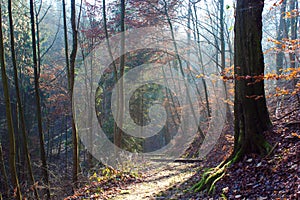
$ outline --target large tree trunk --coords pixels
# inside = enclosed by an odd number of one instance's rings
[[[235,67],[234,71],[236,76],[235,83],[235,98],[234,111],[235,119],[234,123],[235,127],[235,134],[234,155],[239,157],[245,154],[253,153],[266,154],[270,146],[265,140],[262,133],[271,127],[271,123],[267,109],[264,88],[264,80],[259,80],[253,76],[260,76],[264,74],[264,59],[261,45],[262,35],[262,13],[264,5],[264,0],[239,0],[237,3],[235,26],[235,55],[234,57]]]
[[[263,136],[263,132],[268,130],[272,126],[269,116],[266,104],[263,79],[256,79],[264,76],[264,61],[261,43],[262,37],[262,13],[264,5],[264,0],[238,0],[237,3],[235,23],[235,37],[234,41],[235,45],[235,54],[234,59],[235,67],[235,89],[234,116],[235,134],[234,151],[230,157],[218,166],[207,171],[202,177],[201,181],[194,185],[193,189],[196,191],[207,189],[211,193],[214,189],[214,184],[225,175],[226,168],[242,158],[247,154],[256,153],[262,155],[268,153],[271,148]]]

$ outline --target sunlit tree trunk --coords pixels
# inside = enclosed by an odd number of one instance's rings
[[[18,74],[16,57],[15,52],[15,42],[13,21],[12,14],[12,9],[11,0],[8,0],[8,5],[9,21],[10,33],[11,49],[12,65],[13,63],[14,77],[15,87],[17,100],[18,108],[20,119],[21,130],[23,138],[23,145],[25,153],[26,160],[28,166],[29,176],[33,185],[34,193],[36,198],[39,199],[38,193],[36,188],[35,185],[35,180],[33,174],[31,162],[30,155],[28,147],[28,138],[27,131],[25,123],[24,113],[22,104],[21,99],[19,85]]]
[[[68,87],[69,92],[71,87],[70,82],[71,78],[70,77],[70,68],[69,53],[68,36],[68,30],[66,18],[67,18],[66,13],[66,9],[65,0],[62,0],[63,16],[64,34],[64,42],[65,48],[64,46],[65,54],[65,62],[67,71]],[[68,137],[67,114],[65,117],[66,124],[65,125],[65,151],[66,167],[66,171],[67,173],[68,163]],[[73,125],[72,127],[72,132],[73,130]],[[76,170],[77,172],[77,169],[73,169]]]
[[[65,49],[64,47],[65,53],[65,59],[67,72],[68,82],[68,88],[70,88],[70,66],[69,57],[68,53],[69,55],[68,39],[68,31],[66,17],[67,19],[66,15],[66,11],[65,0],[62,0],[63,16],[64,33],[64,41]]]
[[[219,10],[220,10],[219,16],[220,28],[220,38],[221,62],[221,70],[224,71],[226,67],[226,61],[225,59],[226,55],[225,36],[224,29],[225,31],[224,24],[225,26],[224,17],[224,0],[219,0],[220,6]],[[230,123],[233,121],[231,112],[229,104],[227,102],[226,107],[226,121]],[[229,99],[228,91],[226,82],[223,82],[225,90],[225,96],[226,100]]]
[[[114,76],[114,80],[116,84],[118,80],[118,72],[116,64],[113,57],[111,48],[109,40],[109,35],[107,25],[106,7],[106,1],[104,0],[102,1],[103,7],[102,11],[103,17],[103,22],[104,20],[103,26],[104,24],[104,29],[106,41],[107,46],[110,57],[110,58],[112,61]],[[121,139],[119,136],[119,129],[117,124],[115,120],[114,122],[114,144],[118,146],[119,145],[121,145],[121,142],[119,142]],[[116,109],[119,111],[119,101],[117,101]],[[116,119],[118,119],[119,115],[119,113],[117,113]],[[116,95],[119,95],[119,91],[118,94]],[[116,142],[117,140],[118,142]]]
[[[2,2],[0,5],[0,48],[1,70],[1,75],[4,94],[3,93],[4,97],[6,112],[6,116],[8,133],[9,141],[9,161],[11,177],[14,189],[16,189],[16,198],[20,200],[22,199],[22,196],[19,184],[19,182],[16,169],[16,157],[15,138],[13,124],[12,117],[12,113],[10,100],[9,91],[8,81],[6,72],[4,46],[3,42],[2,23]]]
[[[120,8],[121,10],[120,26],[121,24],[120,30],[121,34],[120,49],[120,70],[119,77],[120,79],[117,97],[117,114],[116,119],[118,122],[118,127],[115,123],[114,138],[114,143],[117,147],[122,148],[122,132],[124,108],[124,97],[123,84],[123,80],[120,78],[124,75],[125,65],[125,57],[124,53],[125,47],[125,32],[124,34],[125,28],[125,0],[121,0]]]
[[[37,112],[38,128],[40,143],[40,152],[42,164],[42,169],[43,177],[46,187],[46,198],[50,200],[50,189],[49,178],[47,161],[45,149],[44,138],[43,128],[42,119],[42,110],[40,100],[40,93],[39,88],[40,90],[39,82],[40,70],[39,72],[38,65],[37,54],[36,47],[37,49],[36,43],[35,22],[34,8],[34,4],[33,0],[30,0],[30,13],[31,25],[32,45],[33,57],[34,77],[34,81],[35,95],[37,107]]]
[[[277,35],[277,39],[279,42],[282,41],[283,38],[287,38],[286,27],[286,20],[284,17],[286,10],[286,1],[283,1],[281,5],[280,12],[280,18],[278,30]],[[283,67],[284,55],[284,51],[281,44],[279,44],[278,43],[277,48],[281,50],[276,54],[276,66],[277,74],[280,74]]]
[[[197,13],[196,3],[193,3],[193,7],[194,15],[195,15],[193,21],[194,19],[194,36],[197,42],[197,54],[198,60],[201,66],[201,73],[204,74],[205,74],[203,59],[201,47],[200,42],[200,32],[198,24],[199,23]],[[209,118],[211,115],[211,111],[210,107],[209,102],[208,90],[206,80],[203,78],[201,78],[204,89],[205,97],[205,103],[207,112]]]
[[[290,39],[292,40],[296,40],[297,38],[297,33],[299,30],[297,29],[298,25],[298,15],[291,17],[291,33],[290,31],[291,36]],[[292,68],[295,68],[296,66],[296,60],[295,49],[294,51],[289,53],[290,60],[290,64]],[[298,10],[298,0],[290,0],[290,12],[292,12],[296,10]]]

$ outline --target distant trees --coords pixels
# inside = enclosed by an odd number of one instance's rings
[[[290,37],[291,41],[295,41],[297,39],[299,27],[298,26],[298,21],[299,17],[297,13],[298,11],[299,13],[299,5],[298,0],[290,0],[289,5],[290,3],[290,11],[288,12],[291,12],[293,16],[291,17],[290,22],[290,27],[291,25],[290,32]],[[296,67],[296,52],[293,52],[293,51],[289,53],[291,67],[294,68]],[[294,50],[293,48],[292,50]],[[288,13],[287,14],[288,16]]]
[[[277,48],[276,58],[277,74],[280,74],[285,67],[289,65],[291,68],[295,68],[300,61],[296,59],[297,57],[295,50],[298,49],[294,46],[297,42],[298,32],[297,32],[299,24],[299,14],[296,13],[299,8],[299,4],[297,0],[286,0],[281,2],[280,8],[279,15],[279,21],[277,29],[277,35],[276,40],[272,41],[276,44]],[[286,57],[286,53],[288,56]]]
[[[277,39],[278,41],[282,41],[283,38],[287,38],[287,29],[286,20],[284,17],[286,10],[286,5],[287,1],[283,1],[280,8],[280,16],[278,29],[277,34]],[[277,74],[279,74],[281,73],[280,69],[281,70],[283,66],[284,56],[284,52],[280,51],[276,54],[276,63],[277,69],[276,67]],[[280,50],[281,48],[281,44],[278,44],[277,46]]]

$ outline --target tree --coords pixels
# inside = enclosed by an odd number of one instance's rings
[[[20,200],[22,199],[22,196],[20,188],[19,183],[18,177],[16,169],[16,159],[15,137],[14,130],[12,116],[11,101],[10,103],[9,89],[8,80],[6,72],[5,57],[3,40],[2,25],[2,17],[1,2],[0,7],[0,49],[1,69],[1,74],[4,93],[5,104],[6,110],[6,118],[8,130],[9,139],[10,145],[9,143],[10,150],[9,161],[11,176],[12,181],[14,189],[16,189],[16,198]]]
[[[71,0],[71,16],[72,36],[73,41],[72,46],[72,50],[70,56],[70,60],[69,79],[69,92],[71,100],[71,104],[73,101],[73,93],[75,74],[75,64],[77,52],[78,44],[78,40],[77,35],[78,33],[76,25],[76,11],[75,0]],[[76,129],[73,113],[71,109],[72,115],[72,130],[73,150],[73,183],[77,183],[78,179],[79,167],[79,148],[78,143],[79,143],[77,130]]]
[[[226,66],[226,61],[225,57],[226,51],[225,36],[224,29],[225,31],[224,22],[224,0],[219,0],[220,6],[219,20],[220,26],[220,34],[221,58],[221,67],[222,71],[224,71]],[[227,122],[231,122],[232,120],[232,116],[229,104],[227,104],[226,109],[226,118]],[[228,87],[226,83],[227,82],[223,82],[224,84],[226,99],[226,100],[229,99],[228,91]]]
[[[11,54],[13,67],[14,73],[14,78],[16,94],[17,101],[20,118],[21,130],[23,138],[23,144],[25,152],[26,159],[28,167],[29,173],[30,178],[33,185],[34,192],[37,199],[39,199],[38,193],[37,190],[35,186],[35,182],[32,169],[30,155],[28,147],[28,140],[27,131],[25,123],[24,113],[22,104],[19,86],[18,73],[16,55],[15,48],[15,44],[14,39],[15,41],[14,32],[14,28],[12,14],[12,7],[11,0],[8,0],[8,4],[9,22],[10,32],[11,50]]]
[[[118,111],[117,116],[116,118],[119,123],[119,127],[118,125],[117,127],[115,123],[114,138],[114,143],[117,147],[122,148],[122,128],[123,124],[124,104],[124,96],[123,85],[123,81],[121,78],[120,83],[120,87],[118,88],[117,99],[118,97],[117,107]],[[120,28],[121,36],[120,49],[121,53],[120,60],[120,69],[119,78],[120,78],[124,75],[125,67],[125,32],[124,34],[125,28],[125,0],[121,0],[120,8],[121,12],[120,21]]]
[[[35,96],[36,100],[37,112],[38,128],[40,144],[40,152],[42,164],[42,171],[45,183],[47,187],[46,190],[47,199],[50,199],[50,189],[49,178],[47,160],[45,151],[44,136],[43,131],[42,116],[42,112],[41,105],[39,80],[40,74],[40,69],[38,69],[37,51],[36,50],[37,46],[36,42],[35,21],[34,8],[34,4],[33,0],[30,0],[30,12],[31,26],[32,44],[33,58],[34,78]]]
[[[284,15],[286,11],[286,1],[283,1],[281,5],[280,12],[280,18],[279,25],[277,33],[277,41],[282,41],[283,38],[287,38],[287,31],[286,20],[284,17]],[[279,74],[281,73],[280,69],[281,70],[283,66],[284,57],[284,53],[285,52],[281,51],[276,54],[276,70],[277,74]],[[278,48],[281,49],[282,44],[277,44]]]
[[[266,101],[264,89],[264,81],[262,80],[258,81],[253,77],[263,75],[264,73],[264,59],[261,45],[262,35],[262,13],[264,4],[263,0],[259,2],[251,0],[242,0],[237,2],[237,13],[235,25],[235,73],[237,77],[235,81],[235,104],[234,108],[235,116],[235,154],[242,156],[242,155],[252,153],[266,154],[270,146],[266,142],[262,135],[263,132],[268,130],[271,126],[268,110],[266,105]],[[247,9],[247,11],[243,13],[242,9]],[[252,78],[243,78],[243,77],[251,76]]]
[[[269,116],[267,108],[264,87],[264,83],[263,79],[259,79],[264,73],[264,61],[261,43],[262,37],[262,13],[264,5],[264,0],[238,0],[237,3],[235,23],[235,54],[234,59],[235,67],[234,71],[235,75],[235,84],[234,119],[235,132],[234,137],[234,150],[230,157],[215,168],[210,170],[204,174],[201,181],[193,187],[197,190],[202,190],[207,189],[210,193],[213,189],[215,184],[225,173],[225,169],[230,165],[241,159],[246,155],[254,153],[261,155],[265,155],[270,151],[271,147],[269,143],[264,139],[263,133],[269,129],[272,125]]]
[[[291,24],[291,31],[290,38],[295,41],[297,38],[297,32],[298,20],[298,16],[299,15],[295,14],[296,15],[291,18],[290,26]],[[290,60],[290,64],[292,68],[295,68],[296,64],[296,57],[295,52],[290,52],[289,54]],[[291,12],[295,12],[293,11],[298,10],[298,0],[290,0],[290,8]],[[296,85],[296,82],[295,83]]]

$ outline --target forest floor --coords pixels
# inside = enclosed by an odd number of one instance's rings
[[[223,160],[227,158],[232,150],[233,143],[232,128],[226,127],[224,132],[220,138],[218,143],[202,162],[194,163],[185,163],[177,162],[169,163],[158,168],[151,169],[145,173],[139,175],[125,174],[119,174],[109,179],[95,181],[85,187],[81,188],[72,196],[65,199],[113,199],[117,200],[130,199],[140,200],[145,199],[218,199],[290,199],[300,199],[300,109],[292,105],[291,101],[286,108],[282,107],[280,111],[280,116],[272,116],[274,129],[264,134],[273,147],[272,152],[264,158],[259,157],[255,155],[249,155],[239,162],[227,169],[226,174],[216,185],[214,195],[208,195],[204,192],[196,193],[190,189],[196,183],[200,180],[205,169],[216,166]],[[271,109],[270,113],[276,113],[276,111]],[[192,147],[189,151],[195,151]]]

